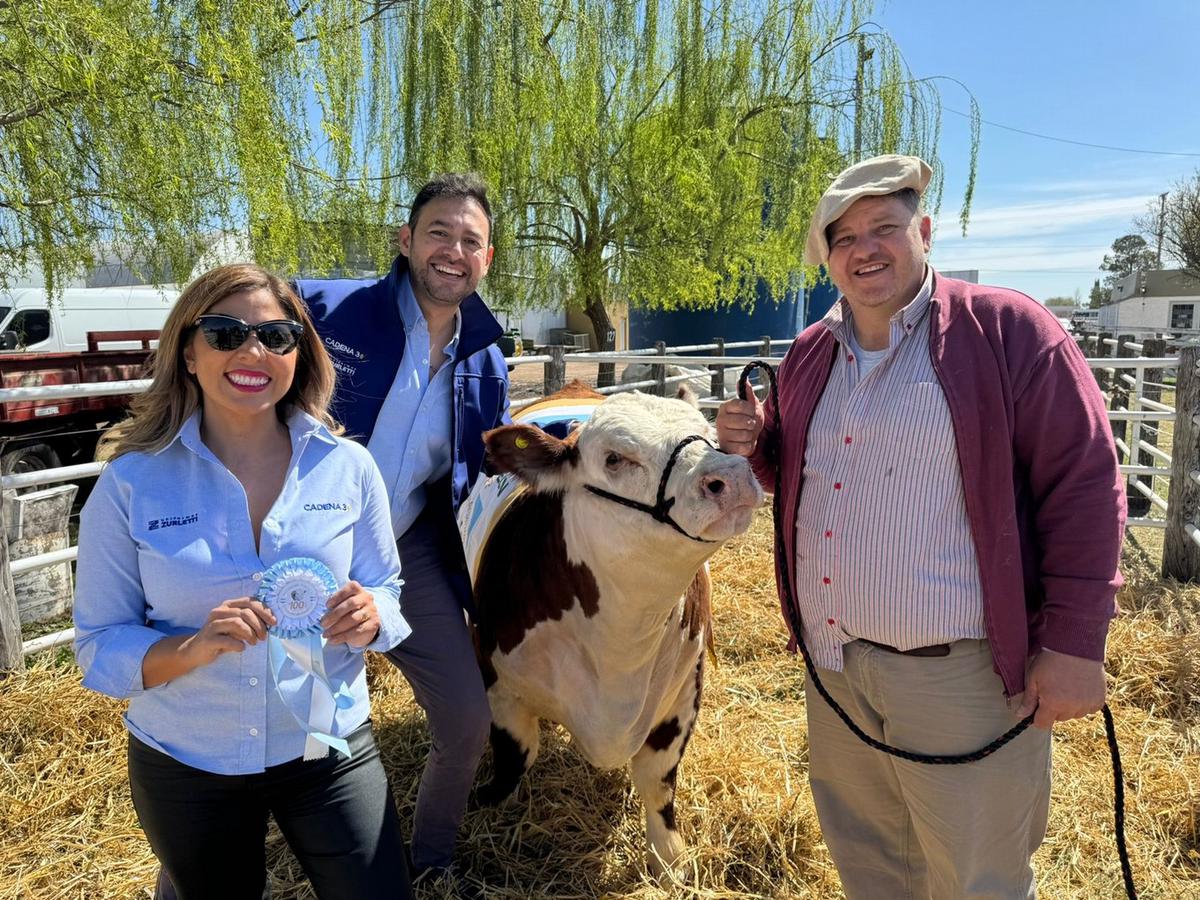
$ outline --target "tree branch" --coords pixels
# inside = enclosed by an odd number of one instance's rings
[[[555,223],[540,221],[534,221],[529,224],[529,228],[547,228],[558,232],[563,236],[563,240],[573,243],[573,238],[570,232]]]
[[[0,208],[18,211],[36,209],[42,209],[72,203],[82,200],[113,200],[122,199],[117,195],[102,191],[85,191],[74,194],[56,198],[29,199],[14,201],[0,199]]]
[[[541,46],[548,51],[550,43],[554,37],[556,32],[565,18],[567,5],[566,0],[563,0],[558,9],[555,19],[547,32],[541,40]]]
[[[41,115],[45,112],[84,96],[84,92],[78,91],[59,92],[61,93],[53,97],[40,100],[30,104],[23,108],[0,114],[0,128],[7,127]]]
[[[407,2],[407,0],[379,0],[374,11],[359,19],[355,25],[348,25],[334,33],[339,34],[368,24]],[[308,34],[295,39],[297,45],[319,40],[320,36],[316,34]],[[306,4],[297,13],[297,18],[305,12],[310,4]]]
[[[514,237],[519,248],[526,248],[550,245],[557,246],[573,254],[578,252],[578,248],[566,240],[550,235],[542,235],[522,232]]]

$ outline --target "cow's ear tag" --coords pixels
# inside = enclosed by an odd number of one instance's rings
[[[528,439],[522,436],[518,436],[514,439],[514,443],[517,448],[522,450],[526,449],[529,445]]]

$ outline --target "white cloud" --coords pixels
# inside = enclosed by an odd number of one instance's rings
[[[971,213],[967,239],[961,237],[956,216],[949,214],[938,217],[937,228],[939,241],[969,243],[971,238],[991,240],[1077,232],[1082,225],[1097,225],[1110,222],[1114,224],[1114,237],[1132,230],[1133,217],[1144,214],[1154,197],[1151,193],[1113,197],[1082,197],[1070,199],[979,208]]]
[[[1050,246],[1040,250],[1031,250],[1026,247],[1011,249],[1000,247],[976,250],[963,246],[952,248],[939,247],[935,244],[930,260],[939,269],[978,269],[983,271],[1032,273],[1042,271],[1050,273],[1066,271],[1075,272],[1090,272],[1097,269],[1098,264],[1107,248],[1100,244],[1096,249],[1060,250]]]
[[[1016,184],[1012,188],[1013,193],[1025,193],[1037,195],[1058,194],[1095,197],[1128,194],[1132,191],[1145,192],[1149,193],[1165,189],[1163,179],[1155,175],[1144,174],[1133,177],[1123,176],[1118,179],[1098,176]]]

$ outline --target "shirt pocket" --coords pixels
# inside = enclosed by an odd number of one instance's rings
[[[500,377],[467,373],[463,377],[463,413],[474,411],[479,417],[479,426],[484,429],[495,427],[500,422],[503,412],[504,388],[505,380]]]
[[[899,459],[914,461],[924,461],[952,456],[956,448],[949,408],[940,384],[936,382],[913,382],[896,385],[887,400],[887,412],[881,417],[885,430],[881,437],[886,447]]]

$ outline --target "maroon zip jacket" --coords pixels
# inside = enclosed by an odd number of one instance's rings
[[[1009,697],[1023,691],[1028,654],[1042,648],[1096,660],[1103,659],[1109,621],[1116,613],[1115,594],[1122,581],[1117,568],[1126,512],[1124,479],[1120,474],[1103,398],[1083,355],[1052,314],[1036,301],[1015,291],[944,278],[935,273],[930,312],[930,354],[951,413],[968,517],[979,564],[986,626],[996,670]],[[784,459],[781,481],[784,557],[775,561],[781,599],[795,582],[795,531],[808,427],[832,368],[837,342],[824,323],[815,323],[796,338],[780,366],[778,377],[782,431],[774,429],[774,406],[767,400],[766,425],[750,461],[765,490],[775,491],[775,459]]]

